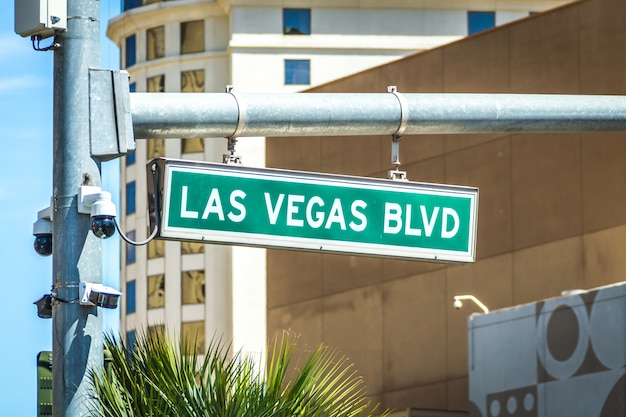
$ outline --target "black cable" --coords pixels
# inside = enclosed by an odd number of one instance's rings
[[[153,196],[154,194],[155,221],[155,225],[153,230],[150,236],[145,240],[140,242],[136,242],[129,239],[123,232],[120,227],[118,223],[117,218],[114,218],[115,226],[123,240],[129,244],[136,246],[140,246],[144,245],[148,243],[155,238],[158,232],[160,218],[159,213],[158,197],[157,188],[157,165],[156,163],[151,166],[152,174],[154,191]]]
[[[46,47],[40,47],[41,36],[31,36],[32,45],[34,50],[39,51],[47,51],[56,49],[61,46],[60,45],[56,40],[56,35],[53,39],[53,43]],[[35,47],[35,40],[37,40],[37,44]]]

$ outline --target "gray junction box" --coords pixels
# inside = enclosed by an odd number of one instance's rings
[[[67,30],[67,0],[14,0],[15,15],[14,16],[14,28],[15,32],[23,37],[36,37],[43,39],[53,36],[57,32]]]
[[[626,282],[584,291],[571,291],[564,296],[482,314],[473,314],[468,320],[470,416],[480,417],[595,417],[626,416]]]

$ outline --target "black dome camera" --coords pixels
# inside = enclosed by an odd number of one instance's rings
[[[53,228],[52,221],[46,218],[39,217],[37,221],[33,224],[33,234],[35,238],[33,246],[37,254],[44,256],[51,256],[53,249]]]

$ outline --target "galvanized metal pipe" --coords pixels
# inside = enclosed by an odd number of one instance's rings
[[[89,96],[88,69],[100,65],[99,42],[99,32],[100,0],[69,0],[67,4],[68,26],[67,31],[57,34],[56,41],[61,45],[54,53],[54,118],[53,193],[53,290],[56,295],[53,304],[53,405],[52,414],[56,417],[76,417],[90,415],[91,408],[89,402],[93,394],[86,374],[88,370],[103,366],[103,319],[97,308],[82,306],[78,303],[80,282],[102,282],[102,243],[90,233],[90,216],[77,212],[77,192],[80,185],[100,185],[100,166],[91,158],[89,139]]]
[[[279,94],[239,93],[235,96],[229,93],[186,94],[182,93],[131,93],[131,108],[135,138],[197,137],[230,137],[238,129],[238,136],[318,136],[391,135],[398,131],[404,109],[406,125],[405,134],[506,133],[525,132],[626,131],[626,97],[618,96],[511,94],[402,94],[409,108],[402,109],[401,101],[392,93],[303,93]]]

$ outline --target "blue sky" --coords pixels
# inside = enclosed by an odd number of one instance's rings
[[[39,351],[52,349],[52,320],[37,318],[34,301],[49,291],[52,283],[52,259],[38,256],[33,249],[32,223],[36,220],[37,211],[48,205],[52,190],[52,132],[53,52],[37,52],[32,49],[30,40],[15,34],[13,28],[14,9],[12,0],[0,0],[0,30],[0,124],[2,128],[4,149],[0,154],[0,237],[2,241],[0,254],[1,268],[0,281],[4,296],[0,310],[0,329],[2,336],[0,344],[0,395],[1,403],[0,416],[36,416],[36,356]],[[105,38],[106,23],[110,17],[119,13],[120,0],[101,0],[101,66],[105,68],[118,68],[119,52],[116,46]],[[104,259],[104,279],[107,284],[117,288],[119,284],[119,240],[116,235],[103,243]],[[103,188],[113,192],[116,201],[119,168],[116,161],[103,164]],[[119,310],[107,310],[105,317],[105,328],[119,329]]]

